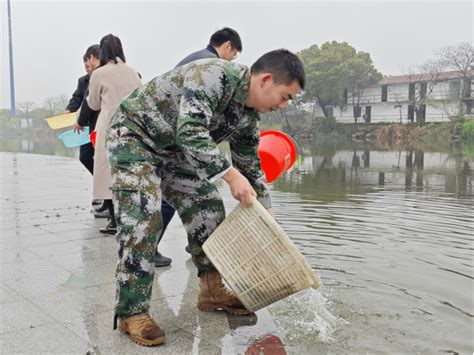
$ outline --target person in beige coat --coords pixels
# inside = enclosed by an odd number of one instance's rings
[[[107,205],[110,213],[111,219],[107,227],[99,229],[101,233],[110,234],[116,234],[116,224],[112,200],[112,193],[110,189],[111,183],[111,172],[106,154],[105,143],[106,132],[111,118],[122,100],[135,89],[141,85],[141,80],[138,73],[126,64],[125,58],[121,42],[119,38],[111,34],[103,37],[100,42],[100,67],[94,71],[91,77],[89,85],[89,95],[87,98],[87,103],[92,110],[100,111],[96,126],[96,142],[94,160],[93,191],[93,199],[103,199]]]

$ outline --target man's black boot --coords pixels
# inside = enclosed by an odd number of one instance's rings
[[[172,259],[163,255],[159,252],[157,250],[154,261],[155,263],[155,267],[162,267],[171,265]]]
[[[116,224],[112,221],[110,221],[108,225],[104,228],[100,228],[99,231],[100,233],[107,234],[111,234],[115,235],[117,233],[117,229]]]

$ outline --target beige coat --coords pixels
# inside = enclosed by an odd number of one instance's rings
[[[136,71],[117,58],[118,64],[111,62],[95,70],[91,76],[89,86],[89,93],[87,101],[91,109],[96,110],[100,110],[96,126],[96,142],[94,160],[93,189],[93,199],[112,199],[112,194],[110,190],[111,182],[111,172],[106,153],[105,144],[105,138],[107,129],[111,119],[123,98],[132,92],[133,90],[141,85],[141,81]]]

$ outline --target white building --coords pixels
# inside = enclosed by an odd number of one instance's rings
[[[447,121],[458,113],[459,106],[457,98],[461,96],[462,76],[460,72],[442,72],[434,80],[432,74],[389,76],[384,78],[376,84],[365,89],[361,94],[359,100],[351,92],[347,93],[347,103],[345,107],[326,107],[339,122],[354,123],[354,115],[358,115],[358,122],[416,122],[416,114],[409,98],[418,97],[416,102],[420,102],[420,98],[427,97],[426,103],[421,113],[424,117],[426,122],[436,122]],[[464,101],[465,114],[473,114],[472,108],[474,97],[471,90],[474,75],[474,71],[470,71]],[[320,117],[324,116],[320,107],[316,107],[316,115]]]

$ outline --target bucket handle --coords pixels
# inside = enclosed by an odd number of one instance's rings
[[[291,168],[290,168],[289,172],[291,172],[295,171],[301,166],[302,162],[302,151],[301,149],[295,140],[288,134],[287,135],[291,140],[295,146],[296,148],[296,158],[295,162]]]

